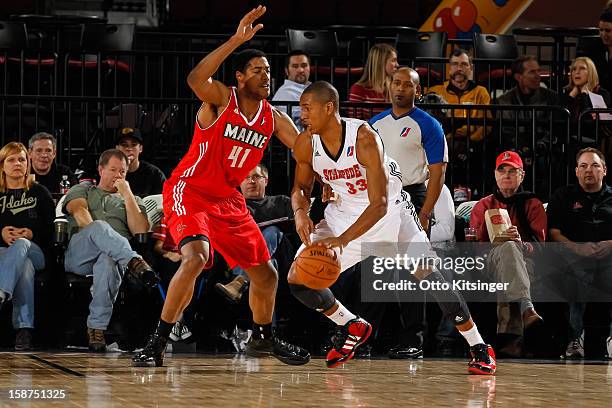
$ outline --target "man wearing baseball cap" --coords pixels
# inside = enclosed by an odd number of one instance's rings
[[[493,281],[509,283],[507,288],[498,298],[498,332],[502,345],[505,339],[505,346],[500,347],[500,353],[510,357],[520,357],[522,353],[522,337],[527,329],[532,329],[542,323],[542,319],[535,310],[531,300],[529,276],[533,274],[533,262],[530,256],[532,246],[523,244],[527,242],[545,242],[547,227],[546,213],[541,201],[531,192],[523,191],[521,184],[525,174],[521,157],[515,151],[506,151],[497,156],[495,171],[496,188],[494,192],[478,201],[471,213],[470,226],[476,229],[479,242],[490,242],[485,219],[485,212],[490,209],[507,209],[512,223],[505,233],[506,242],[496,246],[488,253],[486,272]]]
[[[164,182],[166,178],[163,172],[156,166],[139,158],[143,150],[143,138],[139,129],[135,128],[123,128],[119,130],[116,140],[116,149],[120,150],[128,157],[129,163],[128,173],[126,178],[135,196],[144,197],[154,194],[161,194]]]

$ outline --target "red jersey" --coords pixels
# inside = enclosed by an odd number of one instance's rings
[[[258,112],[250,122],[240,111],[237,101],[236,89],[231,86],[229,103],[212,124],[203,130],[196,119],[193,138],[189,150],[172,173],[167,183],[174,185],[178,183],[209,197],[218,198],[228,197],[235,193],[236,189],[249,173],[261,160],[274,130],[274,119],[271,105],[265,100],[261,100]]]

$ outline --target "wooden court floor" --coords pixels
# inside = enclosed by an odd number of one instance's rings
[[[496,406],[519,407],[597,407],[612,406],[612,362],[582,362],[501,360],[497,376],[471,376],[467,374],[466,361],[445,359],[405,360],[371,359],[351,361],[342,368],[326,369],[323,359],[314,359],[307,365],[296,367],[285,365],[272,358],[252,359],[243,356],[177,355],[168,357],[164,368],[132,368],[127,354],[96,355],[85,353],[20,353],[0,353],[0,407],[60,406],[65,407],[210,407],[399,407],[416,406],[439,407],[483,407]],[[41,399],[49,390],[64,391],[65,398],[53,400]],[[34,390],[26,400],[18,401],[15,390]]]

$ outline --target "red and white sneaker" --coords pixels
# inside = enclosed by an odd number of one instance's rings
[[[326,359],[327,368],[334,368],[353,358],[356,349],[366,341],[372,332],[372,325],[360,317],[351,320],[343,326],[338,326],[337,330],[332,338],[332,342],[334,346],[328,353]]]
[[[490,345],[482,343],[471,347],[470,351],[472,355],[472,359],[468,364],[468,371],[470,374],[483,375],[491,375],[496,373],[496,359],[494,351]]]

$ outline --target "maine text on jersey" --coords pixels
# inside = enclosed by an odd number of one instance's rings
[[[238,125],[234,125],[228,122],[226,125],[225,130],[223,135],[228,138],[248,144],[260,149],[264,147],[268,137],[260,134],[253,130]]]
[[[356,164],[351,167],[343,169],[324,169],[323,174],[324,178],[329,181],[333,180],[342,179],[350,179],[360,177],[362,177],[362,173],[360,172],[359,165]]]

